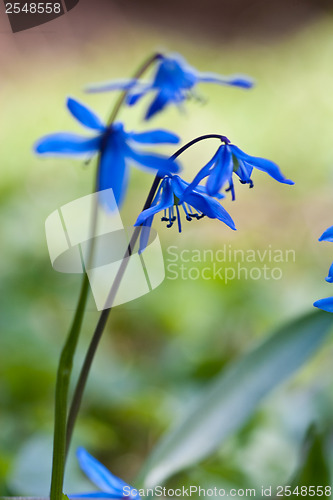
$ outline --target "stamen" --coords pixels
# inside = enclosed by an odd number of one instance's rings
[[[194,219],[199,220],[206,216],[205,214],[198,210],[194,210],[189,204],[184,202],[180,204],[176,204],[164,211],[164,217],[161,218],[161,221],[167,222],[167,228],[171,228],[177,219],[178,231],[182,233],[182,224],[180,212],[179,207],[183,207],[182,208],[186,216],[186,221],[191,221]]]
[[[229,192],[230,190],[232,197],[232,201],[236,200],[235,199],[235,196],[234,185],[232,181],[230,181],[229,184],[229,186],[226,190],[226,192]]]
[[[169,213],[169,223],[167,224],[167,228],[171,228],[173,224],[173,217],[172,213],[171,208],[168,209]]]
[[[170,219],[167,218],[167,213],[165,208],[164,211],[164,215],[161,219],[162,222],[166,222]]]
[[[206,215],[201,212],[202,211],[197,210],[197,212],[192,215],[192,216],[198,220],[199,220],[205,216]]]
[[[239,180],[241,184],[249,184],[249,188],[253,188],[254,186],[254,184],[252,180],[253,179],[249,179],[245,181],[243,180]]]
[[[184,203],[182,203],[182,207],[184,211],[186,216],[186,220],[189,221],[193,220],[192,219],[188,212],[186,208],[186,204]]]

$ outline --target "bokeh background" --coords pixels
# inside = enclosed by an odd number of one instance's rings
[[[324,229],[332,224],[333,160],[332,128],[333,116],[333,16],[328,4],[323,1],[238,1],[175,2],[82,0],[74,10],[51,23],[13,35],[1,4],[0,51],[1,236],[0,393],[0,494],[46,495],[48,490],[55,374],[58,357],[73,312],[81,277],[55,273],[50,265],[44,232],[45,217],[64,204],[91,192],[95,164],[83,165],[81,161],[37,158],[31,150],[35,140],[46,133],[59,130],[80,130],[67,113],[64,104],[67,95],[80,98],[106,118],[115,100],[116,94],[84,95],[85,84],[129,76],[153,50],[177,51],[198,68],[224,74],[245,73],[257,80],[253,91],[206,85],[199,87],[205,103],[189,102],[183,114],[173,107],[147,124],[142,120],[147,100],[134,109],[124,109],[120,115],[129,128],[167,127],[179,133],[183,143],[203,133],[223,133],[248,153],[276,160],[286,176],[296,181],[293,187],[278,184],[262,172],[254,172],[255,189],[236,184],[236,202],[226,199],[224,206],[233,217],[239,230],[235,233],[216,221],[204,220],[185,225],[181,236],[175,227],[168,229],[157,219],[155,224],[165,252],[171,244],[182,249],[217,249],[230,244],[233,249],[294,249],[297,260],[281,263],[282,280],[200,280],[167,279],[157,290],[113,311],[92,371],[76,431],[66,484],[68,494],[88,487],[74,460],[75,445],[83,445],[115,473],[131,483],[157,440],[184,412],[192,400],[219,371],[243,354],[280,324],[311,309],[313,300],[332,294],[324,279],[332,259],[332,246],[316,241]],[[332,419],[332,339],[328,342],[297,375],[267,397],[244,428],[222,445],[216,455],[174,479],[172,484],[194,483],[238,487],[257,487],[262,484],[284,484],[297,466],[301,442],[308,426],[313,420],[326,427]],[[125,225],[133,224],[152,180],[150,175],[133,169],[128,196],[122,215]],[[183,156],[184,176],[187,180],[208,160],[218,144],[212,141],[197,146]],[[91,300],[86,316],[75,367],[76,374],[98,315]]]

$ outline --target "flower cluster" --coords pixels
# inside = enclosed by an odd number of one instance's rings
[[[327,298],[321,299],[314,302],[314,306],[325,311],[329,312],[333,312],[333,297],[329,297]],[[333,242],[333,226],[331,226],[323,233],[319,239],[319,241],[326,241]],[[333,263],[332,263],[329,270],[328,275],[325,279],[328,283],[333,283]]]
[[[184,213],[186,220],[200,219],[205,216],[220,220],[232,229],[236,229],[232,219],[219,202],[224,197],[220,192],[227,183],[226,191],[231,191],[233,201],[235,197],[233,177],[234,172],[241,182],[253,187],[252,172],[254,168],[264,171],[279,182],[289,184],[294,182],[285,178],[276,164],[269,160],[249,155],[234,145],[224,136],[220,136],[222,144],[208,163],[201,168],[191,183],[184,182],[177,174],[180,170],[180,165],[174,157],[169,158],[159,154],[139,149],[135,145],[149,145],[175,144],[179,142],[178,136],[166,130],[153,130],[145,132],[127,132],[121,122],[104,123],[94,112],[73,98],[68,98],[67,105],[69,111],[80,124],[94,132],[93,136],[83,136],[67,132],[57,133],[45,136],[36,143],[35,150],[39,155],[69,155],[79,157],[83,155],[99,155],[97,179],[97,189],[100,194],[100,201],[112,211],[113,205],[104,192],[112,188],[117,205],[122,206],[128,184],[129,167],[131,163],[154,172],[161,179],[161,183],[150,207],[143,211],[137,219],[136,225],[151,226],[154,215],[160,211],[164,212],[162,219],[170,228],[177,219],[179,232],[181,225],[180,207]],[[136,79],[107,83],[103,85],[89,87],[90,91],[122,90],[125,94],[125,101],[132,106],[146,94],[153,93],[154,97],[146,112],[146,119],[150,118],[171,103],[179,105],[192,93],[199,82],[208,82],[250,89],[253,84],[252,80],[244,76],[223,77],[212,73],[202,73],[189,66],[185,60],[178,55],[167,56],[157,55],[155,73],[150,82],[142,82]],[[145,248],[144,241],[149,237],[149,232],[144,231],[141,236],[141,251]],[[201,186],[200,182],[206,178],[206,186]]]
[[[198,137],[182,147],[170,157],[145,149],[146,145],[178,144],[180,138],[171,131],[159,129],[140,132],[130,131],[116,117],[122,104],[133,106],[146,96],[153,96],[145,113],[145,120],[150,119],[173,104],[180,108],[188,97],[197,97],[196,86],[201,83],[211,83],[247,89],[252,87],[254,81],[242,75],[222,76],[212,73],[203,73],[190,66],[181,56],[158,54],[145,63],[135,78],[88,87],[88,92],[112,91],[117,90],[122,92],[109,121],[105,122],[89,108],[75,99],[68,98],[67,107],[72,116],[84,127],[90,131],[89,135],[62,132],[50,134],[40,139],[35,145],[35,152],[42,156],[55,155],[90,158],[97,155],[96,189],[99,193],[99,200],[107,210],[114,210],[114,205],[108,194],[112,188],[117,207],[121,206],[125,198],[129,180],[130,168],[132,164],[155,174],[155,179],[144,209],[137,217],[135,225],[141,227],[140,253],[146,248],[150,229],[155,215],[162,211],[162,220],[171,228],[177,221],[178,231],[182,232],[182,221],[200,220],[205,217],[221,221],[232,230],[236,229],[234,221],[221,204],[221,200],[225,197],[221,190],[230,191],[233,200],[235,199],[234,174],[238,177],[240,182],[253,187],[252,173],[254,169],[263,171],[280,183],[289,184],[294,183],[285,177],[275,163],[266,159],[249,155],[233,144],[224,135],[212,134]],[[86,474],[102,491],[71,496],[71,498],[127,498],[133,500],[140,495],[130,496],[127,483],[113,475],[100,463],[81,447],[77,455],[81,467]],[[207,138],[220,139],[220,144],[216,152],[206,165],[199,169],[192,182],[186,182],[177,174],[182,170],[178,159],[181,153],[193,144]],[[59,471],[52,475],[51,498],[55,498],[52,487],[58,481],[65,467],[63,450],[68,443],[60,442],[60,460],[54,462]],[[65,428],[66,400],[56,401],[56,422]],[[154,64],[154,72],[150,81],[141,81],[142,74]],[[333,272],[331,268],[329,280],[333,281]],[[81,386],[77,402],[82,397]],[[205,180],[205,185],[199,184]]]

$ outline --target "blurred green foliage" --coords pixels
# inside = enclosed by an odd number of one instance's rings
[[[331,289],[323,280],[331,260],[331,246],[316,243],[322,231],[332,223],[333,162],[332,129],[333,106],[332,19],[326,17],[284,39],[265,44],[233,44],[223,48],[211,41],[198,47],[179,33],[173,37],[140,28],[132,37],[124,26],[124,43],[115,51],[111,35],[68,53],[38,53],[32,61],[18,55],[17,64],[0,88],[1,118],[2,178],[0,186],[1,272],[0,403],[0,494],[47,494],[49,461],[53,419],[53,397],[56,365],[76,301],[81,277],[58,274],[51,269],[44,234],[44,221],[51,212],[67,202],[91,192],[94,166],[70,160],[42,160],[32,155],[32,143],[46,132],[77,128],[63,107],[66,95],[78,96],[106,117],[115,95],[83,95],[80,90],[88,82],[126,76],[152,49],[164,42],[170,50],[177,50],[200,69],[226,73],[246,72],[257,80],[257,87],[251,92],[202,85],[202,93],[209,101],[206,106],[190,102],[183,115],[171,108],[151,125],[173,128],[186,141],[202,133],[221,132],[250,154],[265,156],[276,161],[286,175],[297,183],[294,187],[279,185],[260,172],[255,172],[253,191],[237,184],[237,202],[224,202],[239,227],[235,234],[218,223],[205,220],[185,225],[182,236],[155,221],[164,249],[173,244],[180,249],[218,249],[226,243],[237,249],[294,249],[297,261],[281,263],[282,280],[235,280],[226,284],[218,280],[172,280],[167,271],[167,279],[155,292],[114,310],[92,371],[73,443],[85,446],[117,475],[131,482],[159,436],[182,415],[200,389],[224,367],[248,350],[267,330],[311,308],[313,300],[329,295]],[[253,417],[208,460],[172,479],[170,484],[193,484],[238,487],[285,484],[298,464],[298,450],[305,431],[313,419],[328,427],[332,419],[332,341],[327,341],[324,347],[299,374],[265,400]],[[133,224],[152,177],[133,171],[128,199],[123,210],[124,224]],[[184,175],[187,180],[216,148],[215,142],[198,146],[184,156]],[[75,368],[76,376],[98,315],[91,301],[87,312]],[[72,455],[66,493],[86,488]],[[121,113],[129,128],[150,128],[141,122],[143,107],[136,111],[127,108]]]
[[[314,496],[312,491],[310,491],[309,486],[312,486],[312,489],[319,491],[317,496],[320,496],[320,489],[327,492],[330,490],[324,487],[331,486],[331,476],[329,466],[327,439],[328,433],[318,430],[315,425],[311,425],[308,431],[303,444],[300,462],[300,465],[291,483],[291,490],[294,494],[290,497],[296,497],[301,490],[303,485],[303,491],[309,493],[301,496],[309,497]],[[308,487],[307,491],[304,487]],[[325,495],[330,497],[332,495]]]

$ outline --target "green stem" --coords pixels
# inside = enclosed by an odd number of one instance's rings
[[[64,346],[62,350],[58,367],[57,374],[55,394],[55,414],[54,429],[53,450],[52,473],[50,493],[50,500],[62,500],[62,495],[64,476],[66,457],[66,437],[67,409],[69,388],[74,356],[76,349],[82,324],[89,291],[89,281],[87,275],[85,274],[82,282],[80,294],[73,321]],[[128,91],[126,89],[120,96],[109,118],[108,125],[111,125],[116,118],[122,105],[125,101]],[[145,61],[133,77],[135,79],[139,78],[149,67],[154,62],[162,56],[159,54],[155,54]],[[95,233],[95,229],[97,222],[97,204],[96,202],[93,213],[91,230],[92,240]],[[88,260],[91,261],[93,254],[93,243],[91,243]],[[96,186],[98,178],[100,161],[99,157],[96,179]]]
[[[51,480],[50,499],[60,499],[62,496],[62,490],[66,457],[66,429],[67,411],[68,395],[74,355],[82,325],[84,314],[89,291],[89,282],[86,272],[82,281],[80,294],[74,316],[73,321],[62,350],[59,362],[57,374],[55,394],[55,414],[53,444],[52,476]],[[88,252],[88,266],[92,262],[94,251],[94,237],[98,214],[98,200],[95,198],[92,212],[90,226],[90,233],[91,237]]]
[[[67,435],[66,452],[68,452],[75,424],[80,407],[84,390],[91,366],[100,340],[113,305],[114,300],[129,262],[128,258],[131,254],[140,234],[141,227],[136,227],[134,231],[119,268],[116,276],[112,285],[107,299],[105,304],[111,304],[108,308],[104,309],[101,313],[85,358],[74,393],[72,403],[69,412],[67,427]],[[160,182],[160,177],[156,175],[143,209],[144,210],[150,207]]]
[[[111,306],[103,310],[101,313],[85,358],[73,396],[72,402],[70,407],[67,426],[67,436],[66,453],[68,453],[76,420],[78,415],[85,387],[92,363],[100,340],[112,309],[112,306],[129,261],[128,257],[135,245],[141,231],[141,227],[136,227],[115,278],[108,296],[106,303],[111,305]],[[226,137],[218,134],[208,134],[196,138],[186,144],[174,153],[170,159],[175,159],[193,145],[200,141],[212,138],[217,139],[228,144],[229,140]],[[152,202],[161,178],[157,175],[154,180],[146,201],[143,210],[149,208]]]
[[[73,322],[66,341],[61,353],[58,369],[57,376],[55,396],[55,415],[54,434],[53,453],[52,474],[50,498],[56,500],[61,500],[64,475],[66,433],[67,405],[69,385],[74,355],[83,319],[89,287],[89,280],[85,273],[83,280],[79,299]]]

